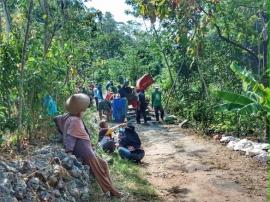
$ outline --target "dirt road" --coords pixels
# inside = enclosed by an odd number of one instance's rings
[[[143,161],[142,170],[148,180],[156,189],[160,197],[165,201],[190,202],[224,202],[267,202],[267,166],[263,165],[248,157],[243,156],[237,152],[231,151],[213,140],[207,140],[198,136],[187,130],[183,129],[176,125],[172,126],[150,124],[150,126],[138,126],[143,144],[146,151],[146,155]]]

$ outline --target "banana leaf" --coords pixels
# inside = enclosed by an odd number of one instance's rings
[[[254,103],[254,100],[253,100],[246,96],[230,92],[224,91],[217,91],[213,92],[213,94],[214,96],[223,100],[226,102],[234,104],[236,104],[244,106],[249,104]]]
[[[231,111],[237,111],[242,108],[243,108],[243,105],[230,103],[225,103],[227,104],[222,104],[214,107],[214,110],[218,112]]]
[[[239,110],[240,113],[249,114],[259,114],[257,113],[262,112],[262,108],[260,104],[258,103],[252,103],[250,104],[249,104],[245,106],[240,109]]]
[[[243,69],[235,63],[232,63],[230,66],[230,67],[235,74],[241,79],[243,83],[243,87],[244,91],[248,91],[247,90],[250,85],[252,88],[257,84],[259,83],[254,79],[254,78],[251,73],[251,72],[245,69]]]

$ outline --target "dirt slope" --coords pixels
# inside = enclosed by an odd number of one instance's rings
[[[237,152],[230,151],[225,147],[211,140],[207,140],[195,135],[190,131],[178,128],[180,126],[166,126],[151,124],[148,126],[138,126],[143,145],[146,151],[146,155],[143,161],[142,170],[149,181],[157,190],[160,196],[164,201],[195,202],[221,202],[225,201],[236,202],[240,201],[243,202],[263,202],[267,201],[267,166],[259,164],[252,159],[241,155]]]

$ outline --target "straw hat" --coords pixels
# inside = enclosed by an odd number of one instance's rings
[[[86,94],[78,93],[79,94],[75,94],[68,98],[68,100],[66,102],[65,107],[67,111],[73,114],[76,114],[82,112],[86,110],[90,103],[90,99]]]

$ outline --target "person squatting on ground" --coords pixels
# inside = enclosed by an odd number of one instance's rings
[[[140,90],[138,96],[138,103],[139,103],[137,108],[136,111],[136,118],[137,124],[138,124],[142,123],[140,122],[141,114],[143,115],[144,123],[147,123],[147,116],[146,112],[147,106],[149,104],[147,104],[144,92],[144,90]]]
[[[158,85],[157,87],[156,85],[155,90],[152,94],[152,108],[154,108],[156,119],[156,121],[159,121],[159,112],[160,110],[160,115],[163,122],[164,115],[164,111],[162,105],[162,100],[161,102],[162,97],[162,93],[160,91]]]
[[[69,113],[63,116],[59,116],[55,118],[58,130],[63,134],[64,143],[64,147],[67,153],[71,153],[81,160],[86,164],[90,166],[91,170],[94,175],[96,180],[100,186],[103,192],[112,195],[110,196],[121,197],[122,195],[117,189],[113,187],[112,182],[109,175],[108,163],[96,155],[92,146],[89,132],[85,126],[82,119],[83,113],[87,108],[90,102],[90,100],[88,96],[84,94],[73,94],[66,102],[66,109]]]
[[[121,158],[130,160],[136,162],[140,162],[143,157],[144,157],[145,153],[142,147],[141,146],[141,142],[139,137],[135,130],[135,127],[130,123],[128,123],[127,126],[124,131],[119,134],[119,144],[118,151]]]
[[[98,144],[104,151],[109,153],[113,153],[116,147],[116,143],[112,135],[115,130],[120,127],[125,127],[126,125],[125,123],[117,125],[113,127],[109,128],[108,123],[104,120],[99,123],[100,130],[99,131]]]

